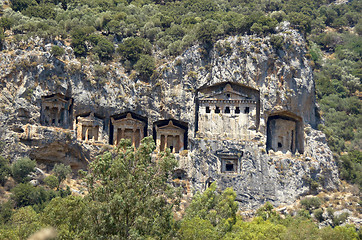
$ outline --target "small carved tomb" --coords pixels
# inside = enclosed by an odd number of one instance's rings
[[[119,119],[115,120],[112,116],[111,120],[114,127],[113,138],[113,143],[117,146],[121,139],[130,139],[132,143],[132,146],[137,147],[139,147],[140,143],[144,136],[144,132],[145,124],[144,122],[133,118],[131,113],[127,113],[126,117],[124,118]]]
[[[72,103],[72,99],[64,96],[65,95],[59,94],[56,94],[48,96],[42,97],[41,124],[47,126],[52,126],[65,128],[69,128],[70,126],[70,108]]]
[[[156,130],[157,134],[156,141],[157,147],[159,151],[165,151],[166,147],[170,149],[172,153],[178,153],[183,150],[184,150],[184,138],[185,130],[182,128],[174,125],[172,120],[170,120],[168,124],[169,125],[162,126],[160,127],[156,126]]]
[[[82,140],[88,142],[93,142],[102,141],[102,135],[103,123],[102,119],[95,117],[93,112],[88,115],[88,116],[84,117],[78,116],[77,119],[77,138],[78,140]]]
[[[199,90],[198,97],[199,108],[198,111],[198,127],[197,131],[199,137],[204,137],[212,139],[233,139],[237,140],[242,139],[249,139],[251,134],[255,134],[259,124],[259,110],[257,102],[259,101],[259,93],[257,90],[230,83],[224,83]]]
[[[280,151],[284,153],[288,151],[294,153],[297,151],[303,154],[303,137],[302,122],[299,118],[295,117],[293,118],[289,116],[283,115],[275,115],[268,118],[267,127],[267,150],[271,149],[275,151]]]
[[[224,149],[216,152],[219,157],[221,165],[221,173],[240,173],[241,171],[241,157],[243,156],[243,152],[235,149],[231,150]]]

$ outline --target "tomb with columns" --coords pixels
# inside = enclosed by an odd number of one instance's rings
[[[257,90],[237,84],[231,83],[223,83],[199,89],[198,93],[197,110],[196,122],[197,126],[197,137],[206,138],[218,140],[225,139],[240,140],[251,139],[258,129],[259,125],[260,108],[259,93]]]
[[[294,153],[298,151],[299,153],[303,153],[303,145],[304,139],[303,135],[302,120],[299,116],[293,116],[293,114],[284,112],[284,113],[275,114],[269,117],[267,121],[267,150],[280,151],[284,153],[288,152]]]
[[[172,153],[178,153],[185,149],[186,149],[187,133],[187,128],[184,124],[180,124],[178,121],[174,120],[164,120],[162,121],[156,122],[154,125],[154,130],[156,133],[156,142],[157,150],[160,151],[164,151],[168,148],[170,149]]]
[[[57,93],[49,96],[42,97],[41,112],[41,118],[40,120],[42,125],[49,126],[67,128],[71,127],[71,112],[72,98],[67,97],[61,94]]]
[[[121,139],[127,139],[131,140],[133,146],[137,148],[140,144],[142,139],[146,136],[147,128],[147,120],[131,112],[127,112],[127,113],[116,116],[111,117],[111,121],[113,128],[113,137],[112,141],[114,145],[118,145]]]
[[[104,140],[103,132],[104,124],[103,119],[102,119],[98,117],[92,112],[84,116],[78,116],[76,120],[76,127],[77,139],[80,140],[87,142],[103,142]]]

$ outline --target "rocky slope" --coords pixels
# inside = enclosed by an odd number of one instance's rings
[[[40,124],[41,106],[41,98],[55,93],[60,93],[73,99],[71,116],[73,121],[77,116],[92,112],[103,117],[105,124],[104,133],[110,133],[110,116],[130,111],[147,118],[147,135],[153,136],[153,123],[163,119],[175,119],[187,124],[188,150],[176,155],[181,168],[187,173],[183,180],[192,183],[191,193],[196,190],[202,190],[212,181],[217,181],[222,188],[233,187],[237,194],[237,198],[243,208],[256,207],[268,200],[275,205],[293,202],[298,196],[315,191],[336,189],[339,183],[337,168],[323,134],[315,129],[320,120],[315,100],[315,92],[312,71],[305,56],[306,48],[302,37],[285,23],[277,31],[283,42],[280,46],[268,37],[262,38],[254,36],[237,36],[218,41],[212,49],[205,49],[201,46],[194,46],[176,58],[165,63],[159,62],[159,66],[149,82],[141,81],[134,72],[127,73],[120,62],[115,62],[96,64],[87,59],[75,59],[72,48],[62,41],[46,42],[36,38],[18,43],[10,37],[6,38],[5,48],[0,54],[1,67],[0,72],[0,139],[6,144],[1,153],[14,161],[17,157],[28,156],[40,162],[50,164],[61,162],[69,164],[75,169],[84,168],[100,152],[111,148],[108,144],[90,144],[77,140],[75,128],[65,129],[53,127],[45,127]],[[197,110],[196,106],[198,89],[224,82],[237,83],[257,90],[260,94],[260,123],[252,139],[232,140],[228,139],[214,140],[198,137],[196,120]],[[302,119],[303,152],[297,153],[267,151],[267,122],[269,117],[285,111]],[[239,156],[240,162],[240,172],[236,174],[223,174],[221,170],[220,154]],[[57,58],[50,53],[52,45],[57,45],[65,49],[66,54]]]

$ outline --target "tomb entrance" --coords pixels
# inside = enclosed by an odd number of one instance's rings
[[[197,137],[221,140],[222,139],[232,139],[236,140],[245,139],[249,139],[255,134],[259,127],[260,111],[259,91],[255,89],[238,84],[227,82],[199,89],[197,95],[197,104],[196,129]]]
[[[76,126],[77,130],[77,139],[80,140],[88,142],[93,142],[102,141],[103,137],[102,134],[102,130],[104,126],[103,121],[102,119],[95,116],[93,112],[89,114],[84,116],[78,116],[77,118],[77,122]]]
[[[282,112],[269,116],[267,122],[267,150],[280,151],[284,153],[288,152],[294,153],[298,151],[299,153],[303,153],[304,149],[303,148],[304,137],[303,136],[303,124],[301,118],[291,113],[287,112]]]
[[[64,96],[64,95],[58,93],[48,96],[42,97],[41,114],[41,118],[40,120],[42,125],[47,126],[52,126],[57,127],[68,128],[71,126],[70,111],[71,111],[72,99]]]
[[[132,146],[136,147],[136,148],[140,146],[141,140],[145,137],[146,121],[139,118],[134,114],[130,112],[128,112],[125,116],[117,117],[111,117],[111,121],[113,126],[113,143],[114,145],[118,145],[122,138],[123,139],[127,139],[131,140],[132,144]]]
[[[154,129],[156,132],[156,141],[157,149],[160,151],[165,151],[167,147],[168,148],[170,149],[172,153],[178,153],[185,149],[186,149],[186,144],[185,144],[187,136],[187,129],[188,128],[183,125],[179,124],[179,121],[173,120],[164,120],[158,122],[153,125],[155,125]]]

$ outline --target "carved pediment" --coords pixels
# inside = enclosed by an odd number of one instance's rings
[[[205,93],[203,97],[200,98],[200,101],[243,101],[247,100],[251,101],[252,99],[247,95],[234,90],[230,84],[226,84],[224,88],[220,91],[215,91],[207,93]]]
[[[139,120],[132,118],[132,117],[131,113],[128,113],[126,117],[127,118],[124,118],[116,120],[113,118],[111,118],[112,123],[115,127],[122,128],[132,128],[130,129],[136,128],[138,129],[143,128],[145,127],[145,123]]]
[[[77,117],[78,123],[79,123],[84,126],[98,126],[102,125],[102,120],[96,117],[95,116],[93,112],[88,115],[90,116],[84,117],[79,116]]]
[[[72,99],[70,98],[68,98],[63,95],[59,93],[48,96],[46,96],[42,97],[42,103],[44,107],[54,107],[69,108],[70,104],[72,103]]]
[[[165,133],[173,135],[179,135],[184,134],[185,130],[180,127],[174,125],[171,119],[168,124],[169,125],[162,126],[157,128],[157,131],[161,134]]]

